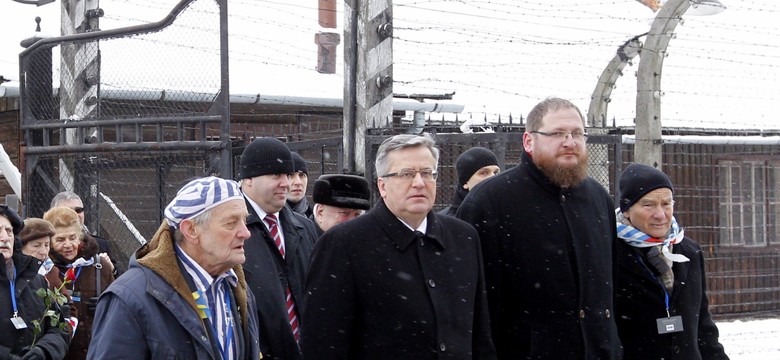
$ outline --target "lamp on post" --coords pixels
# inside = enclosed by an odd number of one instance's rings
[[[666,55],[666,50],[669,42],[674,36],[673,32],[677,24],[681,22],[681,16],[691,7],[691,15],[711,15],[719,13],[725,10],[725,6],[716,0],[669,0],[661,8],[653,22],[640,55],[640,60],[637,75],[636,122],[634,161],[660,169],[662,164],[662,133],[660,105],[663,93],[660,88],[663,61]]]
[[[56,0],[12,0],[12,1],[24,4],[27,4],[39,6],[45,5],[51,3],[52,3]]]

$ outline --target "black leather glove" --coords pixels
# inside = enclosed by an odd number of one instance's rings
[[[37,346],[33,346],[30,350],[25,353],[20,359],[23,360],[46,360],[46,356],[45,352],[41,348]]]

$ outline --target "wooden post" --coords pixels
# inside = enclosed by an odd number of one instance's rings
[[[344,9],[345,28],[344,33],[345,70],[344,105],[344,163],[347,171],[370,174],[370,169],[366,169],[366,157],[370,149],[365,148],[367,128],[392,126],[392,0],[345,0]]]
[[[96,41],[85,43],[63,43],[61,49],[60,100],[60,120],[65,121],[91,120],[97,112],[98,97],[98,85],[100,81],[100,64],[99,47]],[[62,0],[61,23],[61,32],[63,36],[99,30],[98,21],[102,14],[102,10],[98,8],[98,0]],[[60,160],[60,182],[66,190],[73,191],[73,181],[72,168]],[[65,136],[65,144],[81,144],[89,134],[79,134],[73,129],[68,129]]]

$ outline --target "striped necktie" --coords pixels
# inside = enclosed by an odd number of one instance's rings
[[[283,242],[279,233],[278,221],[275,215],[270,214],[265,216],[265,220],[268,226],[271,237],[273,238],[277,248],[281,254],[282,258],[285,258],[285,251]]]
[[[293,300],[291,290],[288,283],[286,290],[286,305],[288,318],[295,340],[299,342],[300,332],[296,308],[295,304]],[[275,215],[270,214],[265,216],[265,220],[269,228],[269,232],[275,243],[282,257],[285,258],[285,249],[279,233],[278,221]]]

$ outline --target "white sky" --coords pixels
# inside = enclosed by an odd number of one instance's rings
[[[394,0],[394,93],[426,93],[439,94],[455,92],[453,103],[466,104],[466,111],[487,113],[489,118],[525,115],[536,102],[551,95],[572,99],[586,112],[598,77],[621,44],[631,37],[648,31],[656,13],[633,0],[547,0],[527,1],[505,0]],[[780,4],[769,0],[721,0],[729,9],[715,16],[684,16],[685,23],[675,29],[676,37],[670,43],[663,70],[662,122],[664,126],[732,128],[780,128],[774,105],[780,103],[780,27],[777,22]],[[343,91],[343,46],[339,46],[337,75],[317,74],[314,34],[321,30],[342,33],[343,13],[338,14],[339,29],[320,29],[317,23],[317,0],[230,0],[231,92],[324,97],[340,97]],[[124,42],[120,50],[101,43],[105,69],[116,68],[137,53],[147,53],[132,63],[143,62],[143,78],[133,86],[188,88],[187,74],[203,72],[209,80],[217,76],[212,57],[198,56],[198,51],[208,53],[215,23],[198,19],[181,19],[183,25],[173,37],[187,46],[170,46],[163,34],[132,46],[152,46],[153,51],[135,50]],[[33,33],[35,15],[43,17],[43,33],[53,35],[59,34],[59,2],[39,7],[0,0],[0,11],[4,16],[5,33],[0,39],[0,73],[7,78],[17,79],[19,41]],[[100,4],[107,15],[100,21],[103,29],[161,20],[177,0],[102,0]],[[620,126],[632,126],[635,111],[637,58],[632,66],[627,67],[613,90],[608,116]],[[214,1],[201,0],[194,15],[215,10]],[[174,57],[185,52],[181,63],[158,58],[167,54]],[[105,71],[105,81],[119,75]],[[190,58],[211,60],[186,62]]]

